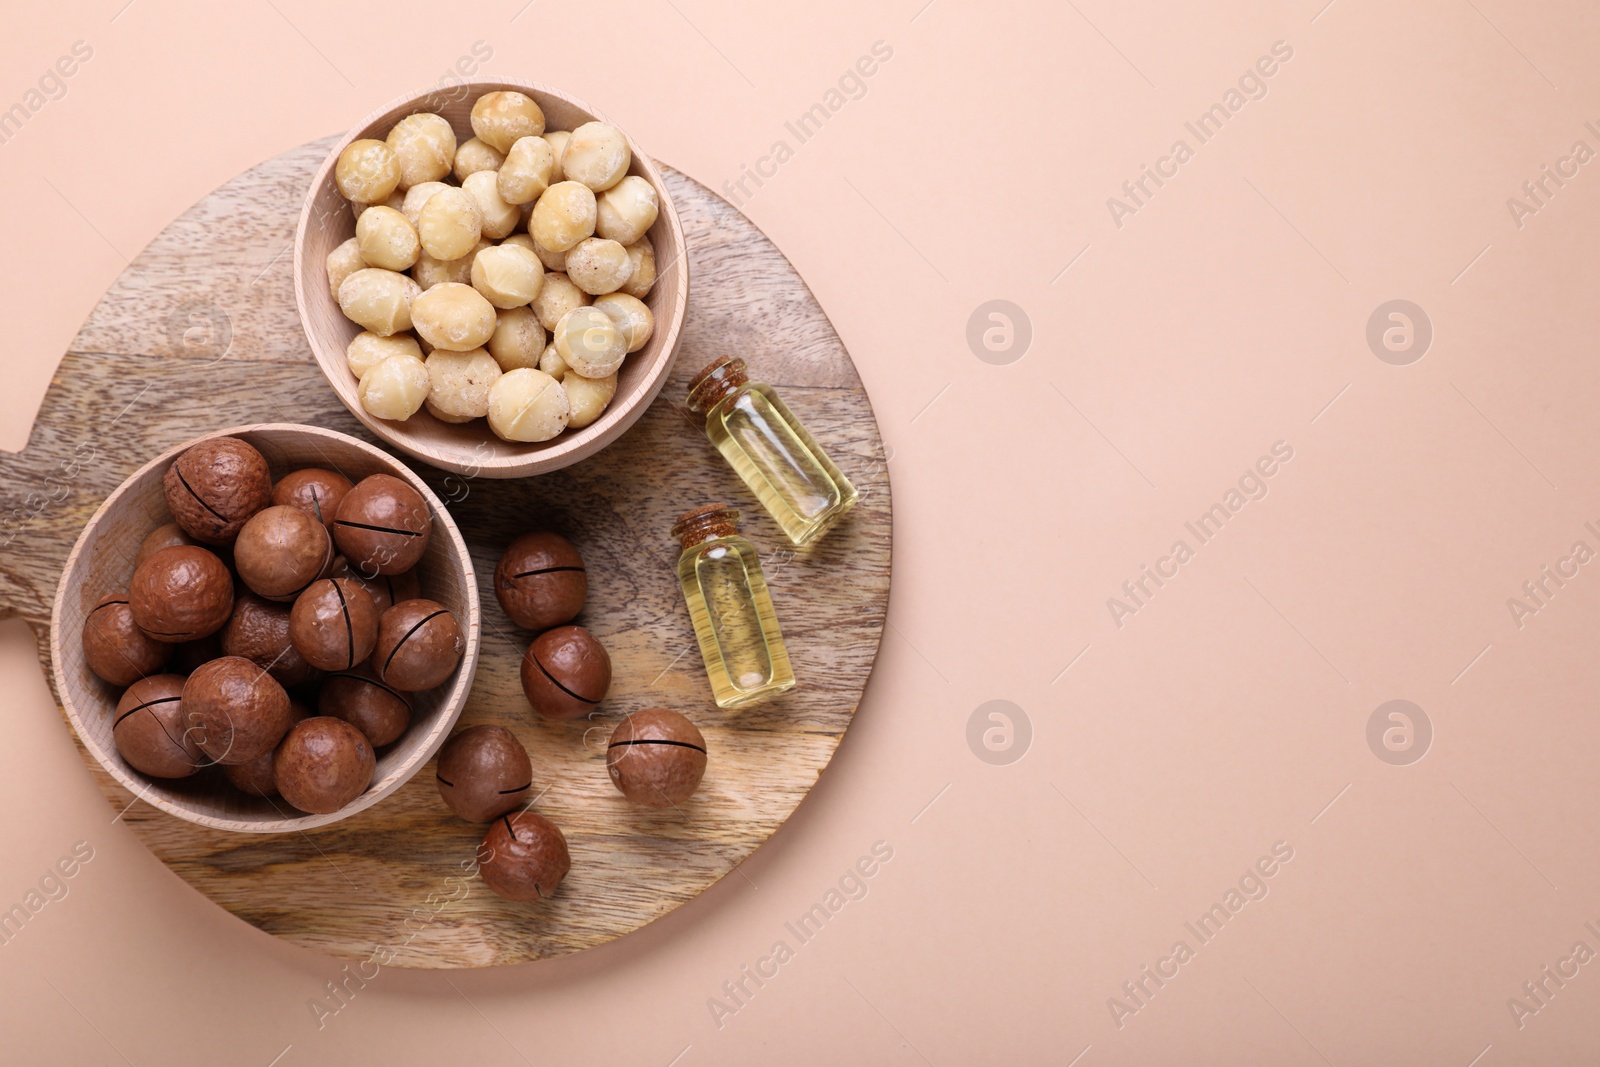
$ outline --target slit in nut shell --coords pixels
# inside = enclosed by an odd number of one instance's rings
[[[418,599],[399,603],[384,612],[380,620],[377,642],[372,655],[372,665],[377,678],[399,691],[414,692],[434,688],[449,678],[460,663],[465,647],[464,637],[456,617],[442,605],[430,600]]]
[[[425,553],[432,531],[432,518],[426,501],[411,485],[391,475],[375,474],[362,480],[342,500],[336,513],[334,535],[337,546],[352,568],[364,575],[396,575],[412,569]]]

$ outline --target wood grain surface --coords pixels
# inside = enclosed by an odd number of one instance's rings
[[[852,720],[879,646],[889,587],[891,512],[886,460],[872,410],[850,358],[811,293],[778,250],[732,207],[683,175],[664,167],[688,237],[694,287],[670,382],[645,416],[617,443],[581,464],[534,479],[490,481],[416,467],[449,507],[468,542],[481,585],[483,641],[476,683],[459,724],[504,723],[524,741],[535,764],[536,809],[564,827],[572,849],[573,869],[556,896],[535,906],[506,902],[463,873],[485,828],[453,818],[438,797],[430,766],[385,802],[331,827],[307,833],[260,836],[228,833],[185,823],[138,802],[84,754],[109,802],[152,851],[201,893],[264,931],[337,956],[426,969],[500,965],[562,955],[610,941],[669,912],[729,873],[782,824],[816,783]],[[90,316],[57,370],[24,453],[0,456],[0,612],[25,618],[44,639],[57,580],[80,528],[123,479],[163,449],[212,429],[251,422],[308,422],[372,440],[340,404],[317,370],[298,324],[289,269],[293,229],[307,185],[333,137],[271,159],[228,183],[180,217],[130,265]],[[685,385],[696,370],[724,351],[744,355],[756,377],[774,384],[863,492],[860,505],[814,548],[796,553],[681,410]],[[724,499],[745,510],[745,532],[760,549],[800,683],[783,697],[732,713],[714,707],[673,571],[677,552],[667,530],[682,509]],[[580,620],[606,643],[616,667],[612,693],[590,720],[561,724],[536,720],[521,694],[516,665],[531,635],[510,625],[487,585],[501,550],[516,534],[541,526],[564,532],[584,551],[590,574],[590,599]],[[610,785],[604,767],[604,741],[622,715],[655,704],[689,714],[707,736],[710,761],[701,791],[679,811],[631,807]]]

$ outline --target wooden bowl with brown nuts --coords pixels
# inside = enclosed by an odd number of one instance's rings
[[[336,144],[311,183],[295,235],[294,282],[301,323],[321,369],[343,404],[373,433],[397,449],[435,466],[472,477],[511,478],[550,472],[586,458],[618,438],[644,413],[666,380],[688,305],[688,265],[681,222],[659,169],[624,132],[566,93],[530,82],[477,80],[405,96],[375,111]]]
[[[480,614],[475,572],[465,542],[444,506],[422,480],[386,452],[342,433],[307,425],[259,424],[208,434],[156,457],[119,485],[85,526],[64,567],[54,600],[50,639],[55,684],[65,714],[88,750],[120,784],[161,811],[207,827],[255,834],[304,830],[337,822],[384,800],[427,764],[451,732],[470,691],[478,660]],[[414,629],[412,615],[426,621],[429,641],[403,641]],[[405,629],[378,660],[382,632]]]

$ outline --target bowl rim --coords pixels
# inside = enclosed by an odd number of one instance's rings
[[[681,281],[664,322],[659,316],[656,324],[663,341],[648,371],[645,388],[630,404],[610,407],[594,423],[574,433],[565,433],[547,448],[523,455],[486,455],[480,446],[444,449],[414,443],[404,424],[377,419],[345,394],[333,381],[334,368],[345,370],[343,350],[334,350],[313,328],[307,306],[305,253],[314,204],[320,190],[329,184],[339,155],[351,142],[371,134],[368,129],[391,112],[421,103],[446,89],[436,83],[423,90],[404,93],[370,112],[338,139],[316,171],[305,193],[293,240],[293,278],[295,299],[302,330],[320,371],[337,398],[365,428],[387,444],[427,464],[471,477],[514,478],[551,472],[588,458],[627,431],[649,408],[667,381],[686,318],[690,281],[689,258],[680,216],[664,177],[652,156],[643,151],[627,130],[574,95],[540,82],[504,77],[473,77],[450,83],[448,89],[472,95],[505,89],[550,96],[622,131],[633,157],[658,194],[660,220],[664,220],[678,253],[671,265],[681,271]],[[500,443],[488,429],[486,442]]]
[[[52,606],[49,637],[51,668],[60,707],[81,744],[118,783],[151,806],[186,821],[214,829],[261,834],[308,830],[338,822],[372,807],[398,790],[432,759],[459,719],[473,684],[478,663],[481,634],[481,614],[476,573],[465,540],[440,499],[422,479],[403,462],[374,445],[338,431],[312,425],[289,423],[252,423],[206,433],[164,451],[125,477],[97,508],[80,533],[63,566]],[[62,616],[69,587],[68,578],[103,521],[136,481],[165,466],[193,444],[223,436],[237,436],[263,432],[278,433],[289,432],[351,445],[381,461],[390,474],[401,478],[422,494],[437,520],[435,534],[444,533],[461,564],[469,618],[463,627],[466,646],[452,686],[442,699],[446,713],[436,721],[412,756],[382,779],[375,781],[356,799],[335,812],[284,817],[276,820],[246,821],[203,814],[147,791],[148,782],[128,770],[86,729],[64,674]]]

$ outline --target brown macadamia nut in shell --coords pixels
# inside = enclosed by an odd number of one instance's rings
[[[707,760],[706,743],[700,731],[684,716],[668,709],[648,708],[628,716],[614,731],[607,749],[607,768],[613,783],[628,799],[647,807],[662,808],[685,803],[698,787],[703,777]]]
[[[458,817],[474,822],[486,822],[521,807],[531,789],[532,767],[526,749],[508,729],[494,725],[478,725],[460,731],[449,739],[439,753],[436,776],[441,797]]]
[[[410,700],[405,694],[381,681],[369,667],[363,666],[351,671],[332,674],[323,681],[318,694],[318,713],[346,721],[360,729],[375,748],[386,746],[399,739],[409,726],[413,709]]]
[[[332,541],[325,525],[314,515],[291,505],[271,505],[252,516],[241,530],[235,542],[233,556],[235,569],[245,586],[262,598],[280,602],[292,600],[312,582],[328,574],[334,555]]]
[[[494,587],[498,601],[510,619],[518,626],[534,630],[545,630],[570,622],[582,611],[588,590],[586,567],[580,552],[568,539],[554,532],[538,531],[520,536],[507,547],[496,566]]]
[[[141,773],[163,779],[185,778],[195,773],[205,761],[196,740],[188,730],[181,711],[181,697],[185,679],[178,674],[153,675],[135,683],[120,698],[113,716],[113,741],[124,760]]]
[[[380,679],[397,690],[415,692],[430,689],[441,684],[453,674],[459,664],[465,649],[464,635],[454,614],[436,602],[424,598],[397,603],[380,617],[377,643],[372,656],[372,667]]]
[[[331,535],[337,506],[354,485],[341,473],[320,468],[303,468],[286,475],[275,483],[271,500],[274,505],[284,505],[298,508],[322,522]]]
[[[316,716],[295,724],[285,736],[274,757],[274,775],[279,792],[285,801],[302,811],[318,814],[333,813],[359,797],[369,787],[376,765],[376,757],[371,744],[359,729],[342,720],[326,716]]]
[[[233,608],[233,578],[227,567],[214,553],[197,546],[176,546],[156,552],[136,568],[130,584],[128,599],[133,622],[146,634],[158,641],[173,644],[192,641],[214,634],[226,624]]]
[[[278,795],[274,767],[277,747],[281,747],[281,740],[278,746],[245,763],[225,765],[223,769],[228,779],[235,787],[248,794],[260,797],[273,797]],[[290,705],[291,726],[312,716],[306,706],[291,698]]]
[[[220,634],[220,654],[249,659],[265,670],[286,687],[301,685],[315,678],[319,672],[295,648],[290,638],[291,610],[290,604],[270,602],[248,593],[237,599],[231,618]]]
[[[362,480],[342,500],[335,516],[335,541],[350,566],[364,575],[396,575],[410,570],[424,556],[432,531],[432,518],[427,502],[411,485],[391,475],[375,474]]]
[[[86,617],[82,633],[82,644],[85,662],[98,677],[115,686],[129,686],[140,679],[158,673],[172,658],[173,644],[153,639],[136,625],[126,594],[109,594],[101,599]]]
[[[506,899],[521,902],[534,902],[553,894],[571,868],[570,854],[564,835],[554,823],[529,810],[502,816],[493,824],[479,847],[477,857],[480,875],[493,892]]]
[[[191,730],[200,749],[215,762],[224,764],[248,762],[277,745],[290,725],[289,697],[281,685],[251,660],[227,655],[203,664],[187,677],[182,694],[182,708],[186,729]]]
[[[347,579],[329,579],[316,581],[296,599],[290,617],[290,640],[307,662],[324,671],[347,671],[366,660],[372,653],[377,637],[379,615],[372,599],[361,586]]]
[[[272,485],[269,465],[259,451],[244,441],[233,437],[219,437],[197,443],[175,458],[163,477],[165,500],[174,520],[189,536],[206,545],[230,545],[245,522],[270,502]]]
[[[151,555],[164,548],[185,545],[193,545],[197,543],[174,522],[170,522],[158,527],[144,538],[135,557],[134,563],[136,567]]]
[[[584,717],[603,700],[609,689],[612,672],[610,657],[599,640],[583,627],[568,625],[547,631],[536,637],[522,659],[520,673],[524,693],[533,709],[546,719],[567,720]]]

